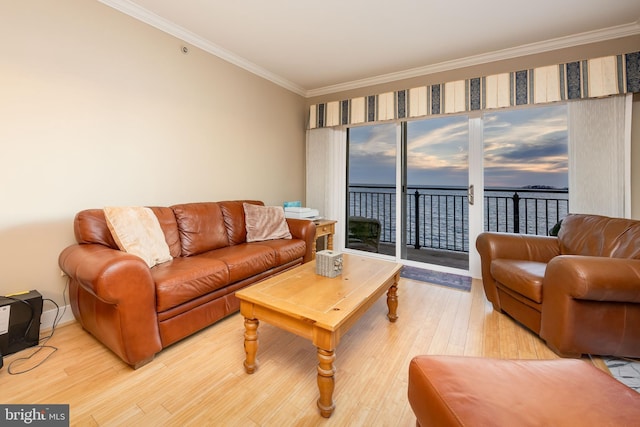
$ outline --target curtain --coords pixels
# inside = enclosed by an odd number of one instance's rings
[[[309,129],[378,122],[464,112],[481,111],[490,109],[594,98],[620,94],[640,92],[640,52],[635,52],[541,67],[419,87],[337,101],[310,105],[308,125]]]
[[[627,95],[573,102],[568,104],[569,162],[569,204],[571,213],[582,213],[597,214],[616,217],[630,217],[630,115],[632,95]]]
[[[334,238],[334,250],[344,250],[344,233],[346,222],[346,130],[337,128],[320,128],[307,131],[306,164],[306,206],[319,210],[320,215],[327,219],[333,219],[338,221]]]

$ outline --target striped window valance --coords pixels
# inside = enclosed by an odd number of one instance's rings
[[[493,75],[419,87],[374,95],[312,105],[309,116],[309,129],[357,124],[481,110],[606,96],[619,94],[640,92],[640,52],[610,56]]]

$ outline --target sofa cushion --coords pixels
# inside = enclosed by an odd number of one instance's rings
[[[265,246],[270,248],[274,251],[276,258],[276,263],[278,266],[303,258],[306,252],[306,245],[304,241],[299,239],[280,239],[278,240],[271,240],[249,243],[251,245]]]
[[[491,262],[491,274],[499,283],[537,303],[542,303],[542,284],[546,268],[546,263],[530,261],[506,259],[496,259]]]
[[[74,220],[74,233],[76,240],[79,244],[100,244],[115,249],[119,249],[107,225],[103,209],[87,209],[77,213]]]
[[[138,256],[144,260],[149,267],[171,260],[172,258],[162,230],[157,218],[151,209],[143,207],[105,207],[104,212],[107,225],[120,250]]]
[[[171,207],[176,217],[182,248],[182,256],[190,256],[200,254],[212,250],[228,246],[229,243],[222,213],[219,205],[214,202],[204,202],[202,203],[192,203],[175,205]]]
[[[280,239],[291,239],[291,234],[285,217],[283,208],[275,206],[258,206],[246,203],[242,206],[244,207],[246,228],[246,241],[251,242]]]
[[[150,271],[156,285],[156,308],[159,313],[172,308],[181,304],[212,292],[229,284],[229,272],[227,266],[224,262],[201,256],[197,256],[176,258],[172,261],[158,266]]]
[[[263,206],[262,201],[246,200],[242,200],[238,201],[226,201],[218,202],[222,212],[224,219],[225,226],[227,230],[228,237],[230,246],[231,245],[246,243],[246,230],[245,215],[243,205],[246,203],[259,206]]]
[[[181,256],[181,248],[180,237],[174,213],[172,209],[168,207],[150,207],[150,208],[158,219],[158,221],[163,232],[170,251],[171,256],[175,258]]]
[[[596,215],[576,214],[570,214],[563,221],[558,236],[561,254],[568,255],[601,256],[607,257],[640,259],[640,221],[621,218],[614,218]]]
[[[203,257],[216,259],[225,263],[229,270],[229,280],[231,283],[236,282],[266,271],[277,266],[275,251],[265,246],[251,245],[245,243],[243,244],[222,248],[202,254]]]

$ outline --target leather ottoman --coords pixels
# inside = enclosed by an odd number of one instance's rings
[[[417,418],[417,426],[572,426],[637,426],[640,422],[640,394],[615,379],[587,362],[575,359],[539,360],[508,360],[454,356],[417,356],[410,361],[408,383],[408,400]]]

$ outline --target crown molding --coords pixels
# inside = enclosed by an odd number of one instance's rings
[[[640,20],[633,23],[572,35],[468,57],[383,75],[308,90],[241,57],[187,30],[182,27],[143,8],[129,0],[97,0],[108,6],[186,42],[222,59],[282,87],[306,98],[324,95],[411,78],[502,60],[575,46],[640,34]]]
[[[301,96],[306,97],[306,90],[300,86],[253,63],[187,30],[182,27],[143,8],[128,0],[98,0],[98,1],[131,17],[145,23],[203,50],[228,62],[276,84]]]
[[[305,91],[307,98],[380,84],[446,71],[529,55],[560,49],[640,34],[640,20],[633,23],[557,38],[549,40],[496,51],[426,66],[354,81],[319,88]]]

